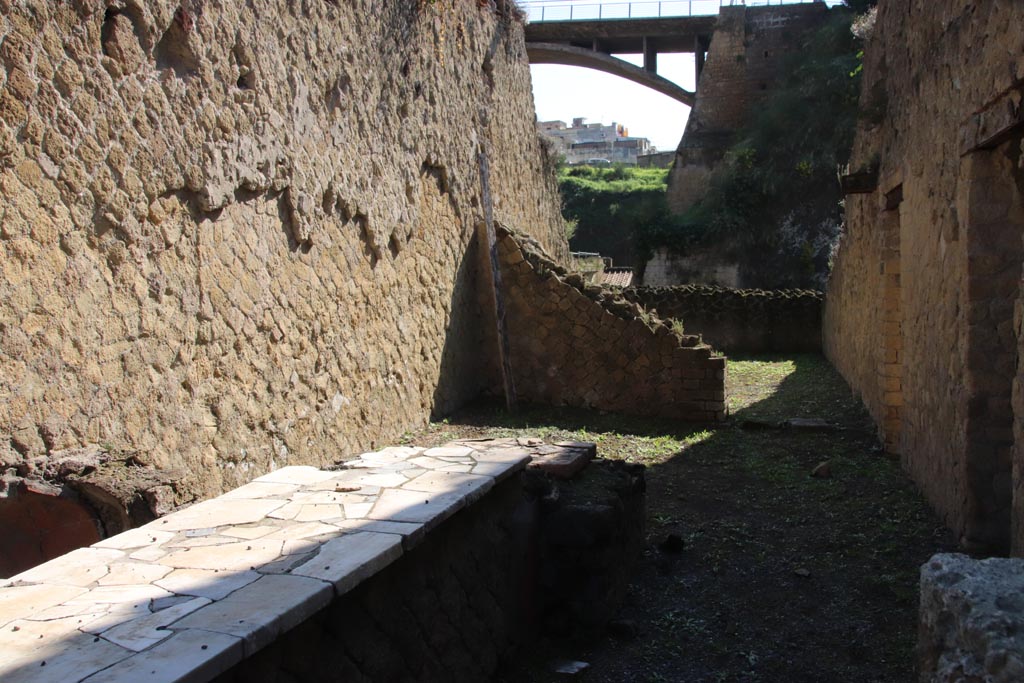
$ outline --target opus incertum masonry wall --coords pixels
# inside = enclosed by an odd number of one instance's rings
[[[489,355],[481,352],[482,331],[493,325],[479,301],[475,226],[484,213],[478,154],[490,158],[489,203],[498,219],[531,231],[556,257],[568,254],[555,186],[537,139],[522,28],[508,12],[468,2],[425,3],[405,0],[205,2],[170,0],[0,0],[0,419],[0,518],[19,492],[98,509],[102,534],[113,534],[183,503],[223,493],[279,466],[326,464],[373,447],[454,409],[490,385]]]

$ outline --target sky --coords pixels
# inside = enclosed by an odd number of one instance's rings
[[[614,121],[627,127],[631,136],[646,137],[661,151],[674,151],[682,136],[690,108],[667,96],[621,78],[590,69],[557,65],[531,65],[533,91],[538,121],[561,120],[569,125],[574,117],[586,117],[589,123],[610,124]],[[690,54],[659,54],[658,59],[658,74],[689,90],[694,90],[694,56]],[[642,55],[615,55],[641,66]]]

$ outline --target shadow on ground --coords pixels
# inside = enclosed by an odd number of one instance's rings
[[[918,567],[934,552],[951,549],[951,540],[896,462],[881,452],[869,419],[843,381],[820,355],[737,357],[729,363],[730,421],[712,427],[563,408],[525,407],[512,416],[494,405],[478,405],[408,438],[421,445],[474,436],[529,436],[596,441],[600,456],[648,465],[647,542],[613,633],[546,633],[528,657],[509,664],[495,679],[505,682],[566,680],[550,670],[555,659],[582,660],[591,665],[577,680],[622,683],[648,681],[913,681]],[[819,417],[837,425],[836,430],[748,429],[740,425],[778,422],[795,417]],[[671,533],[682,539],[682,548],[672,553],[660,549]],[[811,477],[812,470],[828,461],[829,478]]]

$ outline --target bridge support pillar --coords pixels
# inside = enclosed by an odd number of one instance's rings
[[[696,75],[695,85],[698,83],[706,61],[706,54],[709,48],[710,40],[706,37],[697,35],[694,40],[695,65]]]
[[[657,52],[652,42],[648,37],[643,37],[643,65],[645,70],[652,73],[657,73]]]

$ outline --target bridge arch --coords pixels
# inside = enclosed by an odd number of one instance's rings
[[[528,42],[526,47],[530,64],[556,64],[581,67],[593,69],[621,77],[652,89],[691,107],[695,104],[696,94],[681,87],[669,80],[650,71],[608,54],[589,49],[555,43]]]

